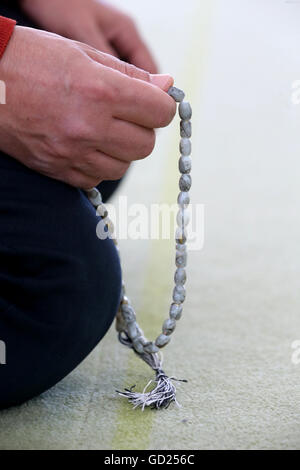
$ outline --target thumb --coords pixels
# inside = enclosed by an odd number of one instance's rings
[[[119,61],[119,67],[120,65],[119,71],[125,74],[131,78],[142,80],[150,83],[156,86],[164,91],[168,91],[170,87],[174,84],[174,79],[170,75],[164,74],[152,74],[131,64],[121,61]]]
[[[151,75],[150,76],[150,82],[154,85],[160,88],[164,91],[168,91],[170,87],[172,87],[174,83],[174,79],[169,75],[163,74],[153,74]]]
[[[168,90],[174,83],[174,79],[170,75],[162,74],[152,74],[131,64],[121,61],[119,61],[120,68],[119,71],[127,75],[131,78],[142,80],[150,83],[156,86],[164,91],[168,91]]]
[[[164,91],[168,91],[168,90],[174,83],[174,79],[170,75],[166,74],[152,74],[131,64],[129,64],[111,55],[101,52],[86,45],[84,45],[85,51],[89,57],[100,64],[118,71],[132,78],[141,80],[152,84],[156,86]]]

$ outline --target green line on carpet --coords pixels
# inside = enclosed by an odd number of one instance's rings
[[[163,320],[167,315],[173,287],[174,259],[174,244],[169,241],[151,241],[150,255],[145,282],[143,301],[138,313],[143,328],[147,337],[154,338],[157,334]],[[112,443],[112,450],[144,450],[149,448],[153,426],[158,413],[152,410],[133,410],[132,406],[125,399],[120,404],[116,416],[117,427]],[[203,77],[203,70],[208,26],[210,22],[213,2],[209,0],[203,0],[199,7],[199,15],[194,11],[193,22],[193,27],[190,41],[194,46],[186,49],[191,50],[187,58],[187,67],[183,69],[189,80],[182,80],[190,94],[187,98],[191,100],[193,95],[200,88],[196,78]],[[170,140],[170,146],[163,174],[164,188],[160,199],[163,203],[172,204],[176,201],[178,190],[178,173],[177,166],[174,162],[174,156],[178,156],[178,138],[176,133]],[[154,375],[146,365],[131,353],[129,358],[125,387],[136,384],[136,389],[141,390]],[[198,41],[200,42],[202,55],[197,64],[195,73],[195,64],[192,55],[196,48],[199,53]],[[193,64],[193,73],[186,73],[189,64]],[[159,276],[157,276],[157,266],[159,266]],[[199,28],[199,18],[201,18],[201,24]]]

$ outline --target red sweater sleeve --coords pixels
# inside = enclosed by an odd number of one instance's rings
[[[14,29],[16,22],[16,21],[11,19],[0,16],[0,60],[10,39]]]

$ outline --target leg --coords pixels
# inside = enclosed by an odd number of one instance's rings
[[[0,212],[1,216],[0,233],[0,339],[6,343],[7,353],[7,365],[0,365],[0,408],[21,403],[53,386],[76,367],[90,352],[106,333],[115,316],[120,298],[121,275],[118,257],[111,240],[100,241],[96,236],[96,226],[99,220],[84,194],[80,191],[31,171],[10,157],[0,154]]]

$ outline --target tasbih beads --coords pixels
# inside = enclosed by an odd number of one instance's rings
[[[186,229],[189,219],[187,208],[190,202],[189,191],[191,184],[191,144],[190,140],[192,133],[191,119],[192,115],[192,110],[190,104],[183,101],[185,96],[183,92],[173,87],[167,92],[176,102],[180,102],[179,109],[179,114],[181,119],[180,126],[180,150],[181,156],[179,160],[179,169],[181,176],[179,184],[180,190],[178,197],[178,202],[179,210],[177,215],[176,246],[176,270],[174,278],[175,284],[173,292],[173,302],[170,307],[169,318],[163,323],[162,332],[153,342],[148,341],[144,336],[143,332],[137,324],[134,310],[129,300],[124,293],[117,318],[116,328],[119,333],[126,332],[131,341],[133,347],[138,354],[147,353],[154,354],[169,343],[171,339],[171,335],[174,331],[176,327],[176,323],[181,317],[183,309],[183,304],[186,294],[184,285],[186,281],[186,269],[187,260],[186,237]]]
[[[191,105],[184,101],[185,96],[184,92],[172,86],[167,93],[179,104],[180,128],[180,140],[179,149],[180,153],[179,164],[180,177],[179,184],[180,192],[177,200],[179,209],[177,214],[176,245],[176,255],[175,259],[176,269],[174,277],[175,286],[173,292],[173,296],[168,318],[163,324],[161,333],[154,342],[147,340],[137,322],[135,311],[126,295],[124,282],[123,281],[120,305],[116,320],[116,328],[119,334],[119,339],[122,344],[133,349],[139,356],[155,370],[157,387],[149,392],[144,391],[141,395],[130,390],[117,393],[128,398],[133,403],[135,407],[140,406],[144,409],[146,405],[156,408],[167,407],[172,401],[176,401],[176,390],[171,380],[177,379],[167,377],[163,371],[160,357],[157,353],[170,342],[172,334],[176,327],[176,322],[181,319],[186,294],[185,287],[186,279],[187,251],[186,244],[187,238],[186,229],[189,222],[189,215],[187,209],[190,202],[189,192],[192,182],[190,174],[191,170],[191,143],[192,127],[191,123],[192,111]],[[118,244],[114,234],[113,222],[108,218],[108,213],[102,201],[101,195],[95,187],[87,191],[88,198],[96,208],[98,214],[102,219],[103,230],[114,242],[118,251]]]

